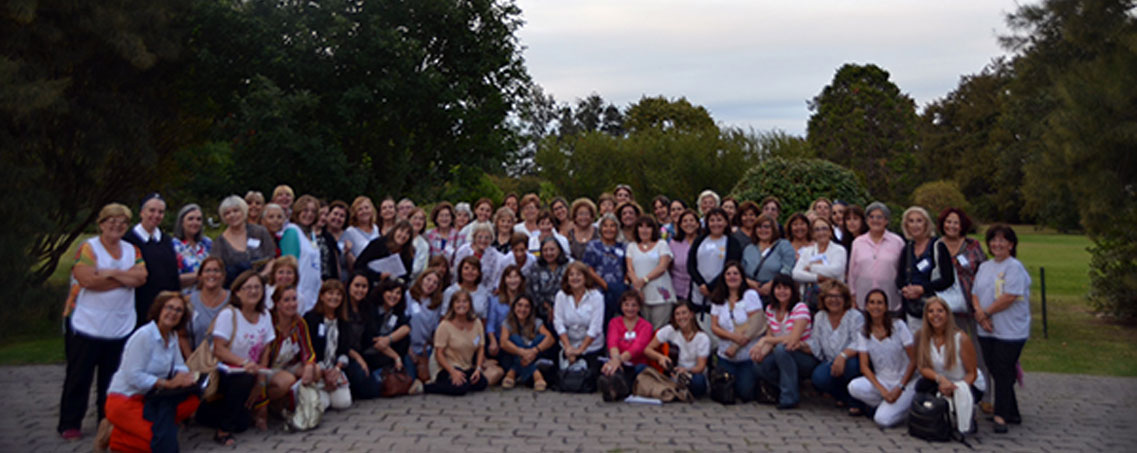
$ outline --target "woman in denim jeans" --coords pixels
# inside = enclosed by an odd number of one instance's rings
[[[788,409],[796,407],[800,400],[799,386],[801,377],[810,376],[819,361],[811,354],[811,348],[807,342],[811,336],[812,322],[808,308],[804,302],[800,302],[797,286],[789,275],[780,274],[774,278],[772,291],[773,300],[766,308],[768,327],[767,335],[758,342],[758,346],[751,349],[750,356],[754,362],[757,374],[760,379],[779,388],[778,409]]]
[[[748,328],[755,323],[761,323],[762,304],[757,291],[747,288],[742,265],[737,261],[728,261],[724,267],[722,275],[709,298],[711,305],[711,330],[719,338],[717,365],[735,376],[735,394],[744,402],[752,401],[755,396],[755,384],[754,365],[750,358],[752,348],[758,343],[762,331]]]
[[[540,318],[536,317],[533,304],[528,297],[522,295],[514,300],[510,308],[510,314],[500,328],[500,345],[508,363],[503,364],[509,369],[501,385],[506,389],[512,388],[518,383],[532,382],[535,391],[545,391],[548,385],[537,367],[537,360],[542,352],[552,347],[555,339]]]

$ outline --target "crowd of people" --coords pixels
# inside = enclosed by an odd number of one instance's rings
[[[436,202],[428,212],[409,199],[325,201],[281,185],[267,198],[255,191],[221,200],[217,213],[225,227],[215,239],[203,235],[206,213],[192,202],[179,209],[171,233],[160,229],[168,204],[158,193],[142,199],[136,224],[129,207],[112,202],[97,214],[99,234],[81,243],[72,269],[73,285],[65,310],[67,368],[57,432],[65,439],[78,439],[92,381],[97,377],[98,446],[123,451],[176,449],[177,425],[187,417],[213,429],[218,444],[235,445],[235,435],[251,427],[265,429],[271,415],[302,428],[314,411],[349,409],[355,400],[423,393],[461,395],[494,386],[588,392],[615,379],[630,383],[642,373],[660,373],[697,398],[712,392],[725,375],[731,401],[757,401],[790,410],[799,404],[803,380],[851,415],[868,415],[883,428],[901,424],[916,393],[937,393],[966,406],[975,403],[992,415],[996,433],[1021,422],[1014,391],[1018,358],[1030,331],[1029,274],[1015,256],[1018,243],[1014,230],[1002,224],[987,227],[984,245],[968,236],[975,228],[964,211],[949,207],[935,217],[917,205],[900,214],[901,235],[888,230],[891,210],[879,201],[864,207],[819,197],[806,212],[785,212],[779,199],[737,200],[704,190],[690,209],[685,201],[658,195],[642,206],[626,184],[592,199],[542,201],[536,194],[508,194],[499,207],[489,199],[455,203]],[[192,368],[201,350],[218,365],[214,383]]]

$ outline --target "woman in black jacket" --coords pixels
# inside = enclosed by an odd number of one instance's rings
[[[706,213],[705,219],[707,227],[707,232],[696,239],[690,248],[687,261],[688,272],[694,285],[690,298],[701,313],[709,310],[707,300],[713,288],[718,285],[721,278],[723,268],[726,262],[741,260],[743,247],[737,239],[730,235],[730,224],[727,213],[720,208],[715,208]]]

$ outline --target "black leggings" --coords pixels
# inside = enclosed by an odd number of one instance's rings
[[[218,400],[201,404],[195,418],[199,424],[231,433],[245,431],[251,424],[252,418],[250,412],[244,405],[256,385],[257,375],[243,372],[237,373],[230,373],[220,372],[218,393],[223,396]]]
[[[1007,341],[989,337],[979,337],[979,341],[986,364],[991,376],[991,380],[994,387],[994,414],[1002,418],[1009,423],[1021,423],[1021,417],[1014,388],[1016,377],[1016,365],[1022,350],[1025,344],[1025,340],[1015,341]]]
[[[432,383],[425,385],[424,390],[427,393],[431,393],[458,396],[471,392],[483,391],[487,386],[487,379],[483,376],[479,376],[477,382],[470,383],[470,378],[474,370],[472,369],[457,369],[466,375],[466,381],[460,385],[454,385],[450,379],[450,373],[445,370],[440,370],[435,379]]]

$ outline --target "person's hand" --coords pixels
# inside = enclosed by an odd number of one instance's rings
[[[529,348],[521,351],[519,355],[521,362],[521,366],[527,366],[535,360],[538,354],[535,348]]]
[[[686,373],[690,373],[690,371],[684,367],[678,366],[676,368],[671,371],[675,375],[681,375]]]
[[[846,357],[839,356],[834,360],[830,370],[831,376],[835,377],[842,376],[844,372],[846,361]]]
[[[256,362],[252,361],[246,361],[243,367],[244,371],[248,373],[253,374],[258,373],[261,369],[260,365]]]
[[[725,349],[724,353],[725,353],[727,357],[733,357],[737,352],[739,348],[740,347],[736,344],[733,343]]]
[[[404,367],[402,360],[395,360],[394,362],[394,366],[397,371],[402,371]]]
[[[818,275],[817,278],[819,284],[832,280],[831,278],[823,275]]]
[[[788,351],[794,351],[799,349],[802,345],[801,339],[794,339],[785,343],[785,349]]]
[[[646,281],[633,275],[632,279],[632,283],[634,288],[639,291],[642,291],[643,287],[646,285]]]
[[[463,385],[466,381],[466,376],[461,370],[455,369],[450,375],[450,380],[453,386],[459,386]]]
[[[700,293],[705,297],[709,297],[710,296],[710,292],[706,285],[704,283],[703,285],[699,285],[698,289],[699,289]]]
[[[474,370],[472,374],[471,373],[470,382],[473,383],[478,383],[482,376],[482,372],[480,368],[475,370]]]
[[[380,336],[374,338],[373,343],[375,349],[379,350],[383,350],[389,348],[390,342],[389,337]]]
[[[605,376],[612,376],[617,370],[619,366],[615,361],[610,360],[605,363],[601,370]]]
[[[936,379],[939,385],[939,389],[940,393],[947,397],[951,397],[956,387],[956,385],[946,378],[941,376]]]
[[[772,281],[762,284],[761,284],[758,289],[759,294],[763,296],[770,296],[772,289]]]
[[[340,382],[342,378],[342,372],[337,368],[334,367],[324,371],[324,378],[325,388],[329,389],[333,389],[338,388]]]
[[[882,393],[882,396],[885,401],[889,403],[893,403],[897,401],[901,395],[903,391],[902,386],[897,386],[887,391]]]
[[[366,361],[362,360],[357,360],[357,362],[362,369],[365,375],[370,375],[370,371]]]
[[[671,359],[667,356],[661,356],[657,361],[660,366],[665,369],[669,369],[670,368],[672,364]]]
[[[982,328],[988,332],[993,332],[993,323],[990,318],[991,317],[987,317],[983,320],[979,324]]]
[[[167,388],[176,388],[187,387],[194,384],[195,381],[191,373],[186,372],[179,372],[174,377],[167,381]]]

